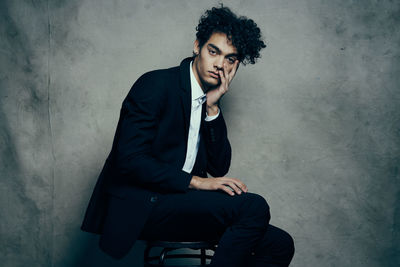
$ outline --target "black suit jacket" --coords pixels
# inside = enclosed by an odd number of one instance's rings
[[[134,84],[123,102],[117,127],[111,151],[100,174],[88,206],[82,226],[82,230],[103,235],[100,239],[100,247],[107,253],[116,258],[121,258],[127,253],[138,237],[154,204],[161,199],[159,195],[171,193],[185,193],[188,188],[192,175],[207,177],[207,173],[215,177],[224,176],[228,171],[231,159],[231,149],[227,136],[227,129],[221,112],[215,120],[208,122],[204,121],[205,113],[205,103],[203,109],[200,131],[200,142],[196,161],[191,174],[181,171],[185,161],[191,110],[190,62],[193,58],[186,58],[181,62],[180,66],[167,69],[151,71],[141,76]]]

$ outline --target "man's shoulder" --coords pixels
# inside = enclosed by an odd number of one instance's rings
[[[189,76],[189,68],[190,62],[194,59],[191,57],[187,57],[189,58],[186,58],[181,61],[180,65],[168,68],[152,70],[145,73],[141,76],[140,76],[138,80],[144,80],[149,81],[153,83],[158,82],[164,83],[166,79],[178,80],[183,77]]]
[[[161,80],[162,81],[166,79],[175,79],[179,77],[179,66],[174,66],[176,67],[171,67],[169,68],[152,70],[145,73],[137,80],[143,79],[153,82],[151,83],[156,83],[156,82]]]
[[[155,98],[160,97],[168,92],[171,93],[171,88],[176,88],[179,84],[179,71],[180,69],[178,65],[177,67],[173,67],[164,69],[158,69],[146,72],[137,79],[133,85],[128,93],[127,98],[136,99],[151,98]]]

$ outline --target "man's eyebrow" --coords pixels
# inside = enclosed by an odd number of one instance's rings
[[[221,51],[218,47],[211,43],[210,43],[207,45],[211,47],[216,50],[217,50],[218,53],[222,52]],[[232,57],[230,56],[238,57],[238,53],[231,53],[225,56],[228,57]]]

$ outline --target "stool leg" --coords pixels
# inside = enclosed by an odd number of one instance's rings
[[[161,253],[159,259],[159,264],[162,265],[164,264],[165,259],[166,255],[169,251],[169,250],[168,248],[164,248]]]
[[[201,265],[204,265],[205,267],[206,263],[206,249],[202,248],[201,251]]]
[[[147,266],[149,258],[149,254],[152,247],[148,245],[147,245],[144,252],[144,260],[145,266]]]

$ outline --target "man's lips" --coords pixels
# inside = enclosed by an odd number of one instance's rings
[[[209,71],[211,77],[216,78],[214,79],[219,79],[219,74],[211,71]]]

